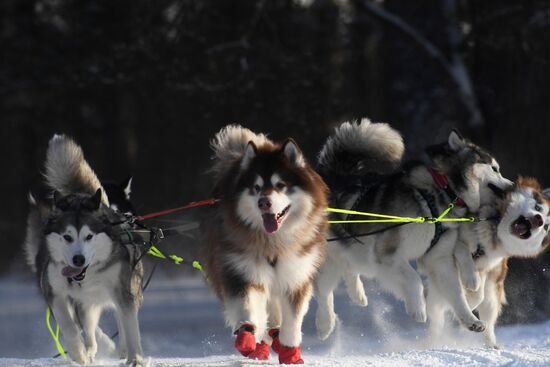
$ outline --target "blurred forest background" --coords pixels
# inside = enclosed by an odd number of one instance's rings
[[[122,180],[130,174],[134,176],[133,198],[141,214],[208,197],[209,140],[219,128],[229,123],[239,123],[278,139],[293,136],[312,160],[333,126],[347,119],[365,116],[377,121],[387,121],[404,133],[408,157],[421,157],[424,146],[444,139],[453,126],[497,155],[506,176],[531,175],[550,187],[550,35],[550,2],[541,0],[233,0],[229,1],[211,0],[4,0],[0,2],[0,118],[2,142],[0,192],[2,196],[0,273],[24,270],[21,248],[27,211],[27,191],[40,180],[47,141],[54,132],[70,134],[82,145],[89,161],[102,179]],[[549,252],[536,261],[514,261],[507,285],[510,304],[502,321],[535,321],[550,316]],[[193,255],[197,250],[192,238],[183,238],[176,251]]]

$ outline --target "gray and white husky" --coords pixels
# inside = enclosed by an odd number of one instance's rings
[[[460,225],[459,239],[454,250],[454,258],[450,264],[448,260],[452,255],[447,249],[437,248],[432,251],[438,260],[430,259],[429,273],[427,279],[428,284],[427,305],[430,324],[429,332],[432,343],[439,337],[444,326],[446,310],[452,311],[464,324],[469,325],[467,320],[476,320],[481,326],[473,331],[484,331],[485,344],[490,347],[497,347],[494,327],[502,306],[505,302],[504,283],[507,271],[507,258],[512,257],[535,257],[548,246],[549,211],[550,199],[543,193],[537,181],[531,178],[519,177],[514,186],[504,191],[492,186],[496,196],[482,203],[479,212],[479,217],[488,219],[477,223]],[[475,309],[479,312],[479,319],[470,311]],[[432,266],[435,262],[442,266]]]
[[[142,301],[141,287],[143,272],[141,263],[134,262],[138,255],[119,242],[113,223],[121,220],[121,216],[109,207],[108,199],[97,177],[84,158],[81,148],[72,139],[56,134],[50,141],[47,153],[45,178],[48,186],[53,192],[53,200],[47,198],[38,200],[31,196],[31,208],[28,220],[25,250],[28,262],[37,275],[39,288],[51,309],[60,327],[66,349],[70,357],[76,362],[82,364],[93,362],[97,351],[96,334],[103,335],[98,325],[102,310],[113,307],[116,311],[120,341],[120,352],[130,365],[138,366],[143,364],[143,360],[138,323],[138,309]]]
[[[455,201],[455,208],[447,217],[460,217],[465,215],[468,209],[475,211],[479,208],[481,196],[490,194],[489,183],[501,188],[510,182],[501,176],[498,165],[494,158],[482,149],[461,137],[456,131],[451,132],[446,142],[429,147],[426,151],[431,161],[431,166],[420,163],[401,164],[404,145],[401,135],[385,123],[371,123],[367,118],[357,123],[345,123],[338,127],[333,135],[326,142],[319,156],[319,171],[331,189],[331,206],[359,211],[410,217],[436,217],[445,210],[450,202]],[[404,301],[407,313],[420,323],[427,320],[423,281],[418,273],[409,262],[418,259],[434,247],[454,248],[458,232],[456,223],[422,224],[411,224],[387,228],[392,223],[374,224],[332,225],[333,235],[344,239],[328,244],[327,258],[316,281],[316,296],[318,303],[316,322],[319,337],[324,340],[333,330],[336,318],[333,302],[333,291],[343,277],[350,297],[358,305],[366,306],[368,302],[359,274],[374,278],[385,288]],[[351,215],[335,219],[365,219]],[[356,237],[361,234],[379,230],[377,234]],[[449,183],[444,190],[441,183],[442,178]]]

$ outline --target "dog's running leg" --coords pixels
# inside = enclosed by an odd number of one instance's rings
[[[117,305],[117,312],[121,325],[121,330],[123,330],[125,337],[127,354],[127,359],[126,363],[132,366],[143,366],[143,355],[141,345],[138,316],[138,306],[132,301],[128,301],[126,302],[122,302]]]
[[[55,297],[52,303],[52,309],[55,319],[59,326],[69,355],[73,361],[80,364],[84,364],[89,362],[87,358],[85,346],[84,346],[81,335],[81,331],[73,316],[73,313],[67,300],[59,297]]]
[[[485,283],[485,291],[483,300],[477,308],[481,320],[485,321],[487,325],[484,333],[485,345],[488,347],[498,349],[494,328],[500,311],[501,303],[499,299],[497,287],[495,283],[488,279]]]
[[[365,292],[363,283],[360,278],[360,275],[347,270],[344,275],[344,278],[348,295],[353,302],[357,305],[364,307],[368,306],[368,300],[367,296]]]
[[[261,358],[254,354],[257,342],[261,342],[266,336],[267,316],[267,298],[266,289],[261,285],[249,285],[245,287],[245,293],[242,297],[237,295],[225,301],[225,314],[227,323],[236,331],[237,337],[235,343],[235,347],[242,355],[254,358]],[[251,326],[253,330],[247,330]]]
[[[118,312],[116,314],[116,318],[118,330],[118,354],[121,359],[126,359],[128,356],[126,337],[121,318]]]
[[[462,283],[465,288],[474,292],[478,290],[481,282],[479,273],[475,267],[475,264],[472,258],[472,255],[469,248],[467,244],[460,240],[456,244],[454,250],[454,255],[455,259],[459,272]]]
[[[445,327],[445,313],[447,305],[445,304],[445,300],[442,298],[434,284],[433,285],[430,278],[427,279],[427,290],[426,305],[429,324],[428,332],[427,347],[430,347],[435,345],[439,339]]]
[[[386,258],[379,267],[377,279],[383,286],[394,293],[398,297],[405,301],[406,312],[416,321],[421,322],[426,322],[426,305],[424,295],[424,288],[420,276],[415,269],[411,266],[407,260],[393,255],[390,259]]]
[[[449,256],[447,257],[440,257],[430,261],[432,270],[429,276],[431,285],[435,285],[439,294],[448,302],[459,319],[465,327],[472,331],[481,332],[485,330],[485,323],[477,318],[472,312],[469,305],[463,288],[459,280],[458,271],[455,266],[453,257]]]
[[[80,318],[81,323],[84,334],[84,341],[88,358],[88,360],[90,363],[94,361],[97,351],[96,331],[100,317],[101,313],[101,307],[94,305],[79,305],[78,308],[78,314]]]
[[[318,305],[316,315],[316,324],[318,337],[322,340],[325,340],[333,332],[336,321],[336,315],[334,311],[334,298],[333,293],[342,276],[343,270],[339,263],[329,254],[320,270],[315,281],[315,290],[317,303]]]
[[[309,282],[299,287],[282,296],[281,301],[282,310],[283,317],[279,335],[281,345],[279,353],[279,362],[283,364],[299,364],[303,363],[301,355],[300,345],[302,341],[302,327],[303,319],[308,309],[310,300],[312,295],[312,286]]]

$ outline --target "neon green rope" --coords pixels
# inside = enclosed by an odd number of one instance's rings
[[[329,220],[328,223],[333,224],[342,224],[349,223],[353,224],[364,223],[427,223],[434,224],[438,222],[475,222],[475,217],[468,217],[446,218],[447,214],[455,207],[451,202],[442,214],[436,218],[412,217],[407,217],[363,212],[351,210],[332,208],[327,208],[326,212],[373,217],[378,219],[347,220]]]
[[[149,254],[156,257],[173,261],[175,265],[180,265],[185,262],[184,258],[181,257],[173,254],[168,255],[168,256],[163,253],[155,246],[151,246],[149,250],[148,249],[148,254]],[[193,268],[194,268],[200,271],[206,278],[206,276],[200,263],[196,260],[194,260],[191,264]]]
[[[51,314],[51,310],[49,306],[48,305],[46,312],[46,324],[49,331],[55,343],[57,349],[60,355],[65,359],[66,359],[66,354],[59,340],[59,326],[56,322],[56,331],[54,332],[50,322]]]

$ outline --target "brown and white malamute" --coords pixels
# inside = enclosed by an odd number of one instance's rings
[[[454,250],[454,255],[458,272],[449,267],[428,274],[428,290],[427,305],[430,324],[430,336],[434,342],[443,328],[445,320],[444,315],[447,310],[452,310],[464,324],[469,319],[478,320],[471,310],[478,310],[480,327],[472,331],[484,331],[486,346],[497,347],[494,330],[496,321],[505,300],[504,285],[507,269],[507,258],[512,257],[535,257],[547,247],[549,242],[548,229],[550,221],[548,217],[550,200],[542,191],[537,181],[531,178],[520,177],[512,188],[501,190],[494,186],[489,186],[495,191],[495,197],[481,205],[479,213],[480,218],[488,219],[478,223],[461,225],[459,232],[459,239]],[[449,298],[444,294],[454,294]]]
[[[204,259],[209,281],[223,303],[226,321],[236,335],[235,347],[243,355],[253,359],[269,359],[269,344],[279,354],[279,363],[292,364],[303,363],[300,350],[302,321],[307,310],[312,293],[312,283],[324,259],[327,224],[325,209],[327,205],[327,188],[320,176],[310,167],[296,143],[291,138],[280,144],[274,143],[262,134],[258,134],[239,126],[231,125],[221,130],[212,142],[215,158],[213,169],[215,183],[214,194],[219,201],[202,225]]]

